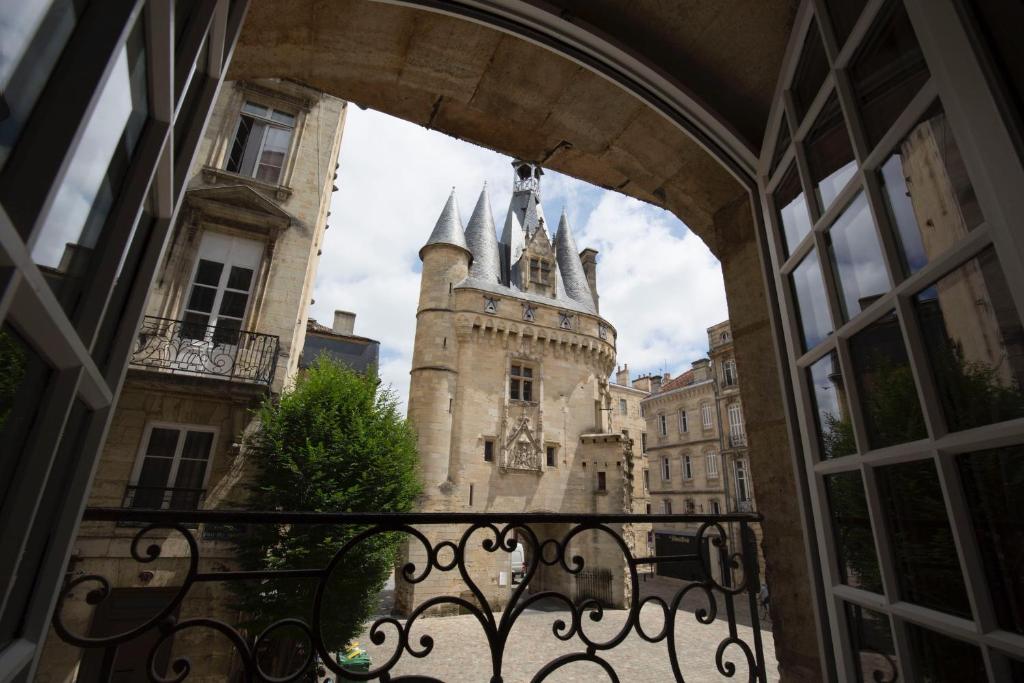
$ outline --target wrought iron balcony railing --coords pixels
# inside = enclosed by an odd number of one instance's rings
[[[256,383],[269,385],[273,380],[279,349],[279,340],[277,336],[236,329],[222,324],[211,326],[151,316],[145,316],[130,361],[132,366],[177,374],[211,376],[233,381]]]
[[[730,433],[728,439],[730,447],[742,447],[747,445],[747,438],[745,433],[741,433],[735,434]]]
[[[534,637],[553,640],[562,650],[543,665],[529,665],[532,681],[540,681],[580,661],[598,665],[614,683],[621,679],[615,669],[636,656],[636,647],[664,649],[664,661],[643,664],[663,668],[650,680],[683,680],[682,665],[698,662],[722,676],[767,681],[758,604],[760,585],[752,525],[761,520],[754,514],[660,516],[659,521],[686,523],[696,528],[692,554],[653,555],[645,542],[635,540],[630,525],[651,522],[646,515],[414,513],[317,513],[151,510],[92,508],[85,511],[83,520],[143,522],[130,545],[131,558],[142,565],[160,560],[162,569],[168,566],[161,554],[170,535],[182,538],[170,546],[187,549],[188,557],[179,558],[183,579],[174,596],[139,625],[116,634],[88,635],[74,631],[67,618],[79,610],[66,604],[76,593],[98,609],[116,588],[107,577],[80,572],[66,583],[53,618],[54,631],[68,644],[102,651],[102,661],[112,667],[119,649],[147,652],[151,680],[184,680],[189,674],[188,642],[229,642],[240,665],[237,681],[317,681],[316,668],[338,680],[439,681],[427,672],[435,642],[429,632],[444,620],[419,618],[446,604],[474,616],[491,655],[466,664],[474,670],[491,665],[481,679],[510,680],[510,668],[528,666],[507,647],[513,628],[531,605],[560,613]],[[399,534],[410,543],[410,553],[425,559],[401,566],[396,580],[416,585],[435,575],[458,578],[466,590],[429,598],[412,608],[407,617],[382,616],[366,626],[369,640],[382,651],[369,671],[348,669],[324,642],[332,618],[340,617],[325,607],[325,591],[345,562],[358,557],[362,545],[382,534]],[[277,528],[349,527],[348,540],[324,566],[235,571],[203,560],[204,546],[187,524]],[[311,605],[294,605],[295,616],[281,619],[256,634],[189,609],[189,618],[175,617],[195,584],[250,582],[257,591],[279,579],[311,582]],[[474,580],[467,558],[472,553],[514,552],[521,543],[525,557],[520,580],[511,584],[497,606]],[[620,555],[623,581],[616,579],[625,610],[609,610],[612,571],[589,565],[576,551],[589,545],[581,534],[604,536]],[[674,595],[659,593],[642,596],[641,576],[660,564],[693,566],[693,580],[672,582]],[[282,629],[301,634],[301,646],[294,646],[291,670],[266,672],[267,645]],[[718,647],[682,652],[676,633],[692,627],[705,628]],[[197,640],[195,636],[174,644],[173,661],[167,663],[169,641],[182,631],[216,630],[221,636]],[[157,661],[176,677],[158,679]],[[207,600],[199,602],[198,609],[214,609]],[[738,529],[737,537],[729,539],[727,529]]]

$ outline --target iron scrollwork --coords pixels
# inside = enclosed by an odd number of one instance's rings
[[[744,669],[748,681],[767,681],[757,610],[758,569],[749,526],[760,518],[750,514],[666,516],[667,521],[686,521],[696,526],[696,555],[636,557],[616,526],[651,520],[638,515],[497,514],[458,514],[424,513],[394,514],[143,511],[101,508],[86,510],[84,520],[123,521],[131,517],[145,523],[131,542],[130,555],[139,564],[155,562],[162,550],[156,543],[141,547],[157,533],[181,535],[189,552],[182,585],[164,607],[139,626],[112,636],[92,637],[74,633],[65,623],[62,609],[72,589],[94,583],[85,600],[97,606],[111,595],[111,583],[103,576],[88,573],[68,581],[56,609],[52,625],[60,638],[76,647],[113,649],[154,629],[159,634],[149,654],[149,675],[153,681],[177,683],[186,679],[193,668],[187,657],[178,655],[170,664],[171,675],[161,675],[156,666],[157,650],[177,634],[190,629],[211,629],[223,635],[238,653],[242,680],[284,682],[303,680],[315,663],[345,680],[430,681],[437,679],[395,675],[394,669],[403,656],[427,658],[435,647],[431,635],[412,636],[423,615],[440,606],[453,606],[475,617],[492,653],[492,683],[503,682],[503,663],[511,630],[526,609],[542,601],[559,604],[565,612],[551,626],[552,636],[562,641],[578,641],[585,650],[556,657],[542,666],[531,679],[536,683],[577,662],[589,662],[601,668],[612,682],[621,680],[607,655],[632,633],[649,643],[664,643],[675,680],[684,681],[676,639],[677,615],[686,596],[695,592],[707,603],[693,614],[697,624],[712,625],[724,605],[728,634],[718,645],[713,658],[720,675],[734,678]],[[402,580],[417,585],[436,572],[456,572],[473,599],[456,595],[434,596],[418,604],[405,619],[389,615],[379,617],[369,625],[368,636],[375,645],[393,647],[381,662],[366,672],[346,669],[325,644],[323,630],[327,619],[324,597],[333,574],[360,545],[375,535],[400,533],[426,553],[422,566],[409,562],[399,569]],[[366,527],[336,552],[323,568],[200,572],[200,547],[193,530],[194,524],[349,524]],[[246,634],[225,622],[209,618],[177,619],[173,617],[195,583],[266,580],[284,578],[317,581],[310,622],[292,617],[274,622],[258,634]],[[540,589],[527,595],[526,590],[543,567],[578,576],[584,569],[585,558],[571,552],[573,540],[585,533],[602,534],[620,551],[629,592],[625,619],[618,631],[601,639],[588,632],[587,622],[601,622],[607,607],[594,597],[573,600],[560,591]],[[513,589],[504,610],[496,612],[467,569],[467,552],[514,552],[521,541],[527,551],[525,576]],[[683,584],[670,601],[656,595],[641,598],[638,568],[685,558],[700,568],[700,579]],[[297,629],[305,640],[299,665],[288,675],[274,676],[262,669],[259,659],[260,646],[282,629]],[[739,636],[734,603],[746,595],[754,632],[749,643]],[[467,524],[461,536],[432,542],[418,527]],[[662,626],[655,634],[647,631],[639,618],[642,609],[653,605],[661,611]],[[539,538],[531,524],[565,524],[569,530],[559,538]],[[739,551],[731,550],[724,525],[740,526]]]
[[[226,324],[211,326],[192,322],[147,316],[143,319],[130,360],[132,366],[179,374],[213,376],[229,380],[269,385],[273,380],[279,348],[279,340],[277,336],[236,329]]]

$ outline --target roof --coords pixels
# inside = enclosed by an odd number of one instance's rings
[[[590,311],[596,310],[590,288],[569,223],[564,208],[554,240],[558,265],[565,291],[570,298],[578,302]]]
[[[340,339],[358,341],[379,344],[378,340],[357,335],[343,334],[335,332],[331,327],[320,324],[314,319],[311,318],[307,320],[307,333],[312,333],[331,336]]]
[[[694,374],[693,370],[689,370],[670,380],[662,384],[660,388],[659,393],[680,388],[693,384],[694,380]]]
[[[493,217],[485,183],[465,231],[465,241],[473,256],[473,260],[469,273],[471,277],[496,284],[501,282],[501,270],[498,245]]]
[[[454,187],[441,213],[429,238],[420,251],[420,258],[422,259],[423,249],[430,245],[445,244],[459,247],[472,254],[468,248],[460,216]]]

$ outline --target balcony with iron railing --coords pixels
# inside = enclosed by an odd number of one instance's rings
[[[745,447],[747,444],[747,438],[745,432],[737,432],[728,434],[728,443],[730,448]]]
[[[279,350],[278,336],[237,329],[225,324],[208,325],[150,316],[143,319],[129,363],[131,367],[171,374],[201,377],[212,377],[234,382],[270,385],[274,377]]]
[[[205,498],[206,489],[128,485],[126,489],[122,501],[122,508],[137,510],[167,510],[190,511],[199,509]],[[126,526],[131,527],[142,525],[127,518],[118,522],[118,526]]]
[[[117,633],[86,634],[87,623],[75,620],[80,599],[99,610],[112,592],[111,579],[87,568],[69,575],[52,620],[55,632],[65,643],[102,652],[107,677],[122,648],[147,658],[156,674],[178,673],[180,681],[190,669],[189,655],[206,655],[196,643],[232,649],[239,681],[320,680],[324,674],[339,680],[463,680],[451,671],[475,672],[481,680],[548,680],[571,672],[576,663],[602,668],[609,680],[636,680],[641,669],[646,680],[683,680],[683,668],[698,667],[700,680],[722,677],[769,681],[770,633],[761,631],[759,601],[760,582],[754,528],[761,520],[756,514],[662,515],[658,521],[687,524],[695,529],[690,549],[671,555],[632,545],[630,525],[651,522],[648,516],[627,514],[479,513],[341,513],[89,508],[82,520],[138,524],[131,546],[131,558],[143,571],[150,562],[168,571],[165,548],[185,549],[172,588],[159,588],[173,596]],[[377,649],[370,671],[349,669],[323,636],[330,620],[343,617],[325,609],[327,587],[384,533],[406,539],[415,558],[396,570],[396,582],[421,583],[433,575],[458,578],[465,591],[430,597],[401,618],[384,613],[365,623],[363,640]],[[199,542],[195,526],[242,528],[268,527],[291,532],[336,526],[338,538],[349,538],[324,565],[233,569],[209,560],[210,547]],[[259,632],[215,618],[209,583],[260,591],[280,580],[310,582],[311,604],[294,604],[294,616],[279,619]],[[514,553],[519,546],[525,550],[520,581],[511,583],[495,602],[491,585],[476,584],[475,554]],[[301,635],[290,670],[267,673],[260,653],[283,628]],[[441,646],[447,618],[422,619],[443,604],[470,615],[462,624],[480,633],[479,639],[461,635],[454,651]],[[594,534],[604,536],[618,549],[623,580],[578,554]],[[624,596],[624,608],[614,608],[612,591]],[[655,582],[641,581],[654,568],[659,568]],[[532,654],[521,656],[527,631]],[[686,580],[668,579],[687,566]],[[690,639],[677,639],[680,628],[691,634]],[[184,543],[159,542],[177,535]],[[465,661],[457,665],[444,657],[460,657]],[[173,638],[173,662],[166,654]],[[178,642],[180,632],[195,634]],[[189,618],[176,618],[180,608]],[[205,631],[214,635],[196,640]]]

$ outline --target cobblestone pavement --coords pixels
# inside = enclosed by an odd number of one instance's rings
[[[418,659],[405,653],[392,675],[424,675],[451,682],[488,682],[491,674],[491,656],[480,625],[472,615],[420,619],[412,632],[413,644],[426,634],[434,639],[434,649],[426,658]],[[687,599],[676,618],[676,639],[682,672],[687,682],[747,680],[746,658],[738,646],[732,644],[725,652],[725,660],[735,663],[737,675],[730,680],[717,671],[714,655],[720,642],[728,636],[728,625],[721,617],[708,626],[698,623],[692,611],[705,606],[700,599]],[[584,647],[576,637],[570,642],[561,642],[552,634],[552,627],[557,619],[568,620],[568,613],[558,608],[550,611],[528,610],[523,613],[512,630],[504,660],[504,682],[511,683],[529,682],[544,665],[560,655],[583,651]],[[641,639],[633,630],[624,642],[609,652],[607,657],[621,681],[668,682],[673,680],[665,641],[653,645]],[[609,679],[597,664],[577,661],[554,673],[545,680],[554,683],[601,683]],[[584,629],[593,639],[609,639],[621,629],[627,617],[624,610],[607,610],[601,622],[584,621]],[[375,665],[385,661],[393,650],[389,645],[395,641],[394,630],[383,627],[390,637],[382,647],[374,646],[365,633],[359,644],[369,652]],[[640,621],[645,633],[654,634],[662,629],[664,620],[660,609],[650,604],[641,611]],[[769,682],[779,680],[771,632],[762,629],[761,633]],[[672,595],[682,583],[661,578],[648,581],[641,594]],[[737,625],[739,638],[753,647],[753,630],[747,625]],[[749,613],[737,609],[738,622],[749,621]]]

